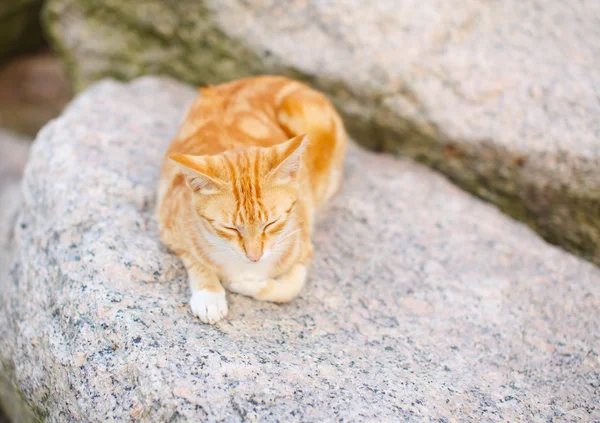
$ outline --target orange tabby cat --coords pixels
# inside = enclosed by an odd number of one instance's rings
[[[182,260],[187,270],[192,294],[190,302],[191,310],[203,322],[213,324],[225,316],[228,310],[224,287],[231,291],[265,301],[288,302],[298,295],[305,282],[308,262],[312,254],[311,233],[315,210],[335,193],[341,182],[346,136],[342,121],[329,101],[320,93],[296,81],[274,76],[260,76],[202,89],[199,97],[191,106],[175,139],[168,148],[161,172],[158,205],[158,215],[161,238]]]

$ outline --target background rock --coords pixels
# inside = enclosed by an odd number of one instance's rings
[[[8,128],[21,133],[35,135],[44,124],[59,115],[72,96],[70,84],[66,76],[61,62],[56,56],[48,52],[41,52],[36,54],[24,56],[10,60],[0,68],[0,127]]]
[[[42,0],[2,0],[0,3],[0,64],[6,59],[17,54],[29,52],[42,47],[45,43],[44,37],[40,21],[40,13],[43,2]]]
[[[232,0],[131,1],[49,0],[45,15],[48,28],[78,90],[107,75],[126,80],[147,73],[168,74],[195,84],[213,83],[257,73],[276,72],[304,79],[326,91],[345,114],[348,127],[360,142],[370,147],[397,151],[441,170],[459,185],[499,206],[504,211],[529,224],[549,240],[600,264],[600,99],[596,94],[600,81],[600,2],[593,0],[579,1],[576,7],[561,0],[454,1],[450,0],[353,2]]]
[[[322,215],[315,238],[316,251],[306,289],[298,300],[283,307],[229,294],[230,316],[214,327],[201,324],[188,310],[185,272],[178,259],[161,247],[153,214],[160,159],[195,91],[168,80],[145,78],[128,85],[108,81],[93,86],[70,105],[62,117],[43,128],[34,145],[23,183],[24,204],[16,233],[20,249],[11,280],[0,286],[0,352],[6,377],[14,381],[35,413],[49,422],[159,421],[260,422],[407,421],[552,421],[573,422],[598,420],[600,269],[541,241],[534,233],[417,164],[350,148],[343,189]]]

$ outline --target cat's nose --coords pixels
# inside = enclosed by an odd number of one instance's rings
[[[247,257],[250,261],[255,262],[259,261],[262,256],[262,253],[250,253],[245,255],[247,256]]]
[[[259,261],[263,254],[263,249],[261,239],[251,238],[250,237],[244,240],[244,251],[246,256],[250,261],[255,262]]]

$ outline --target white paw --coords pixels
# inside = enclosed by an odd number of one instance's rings
[[[232,292],[247,296],[253,297],[259,292],[267,285],[268,281],[246,280],[230,281],[226,286],[228,290]]]
[[[199,318],[203,323],[214,324],[226,316],[228,312],[228,308],[227,304],[225,291],[213,292],[202,290],[193,293],[189,303],[193,314]]]

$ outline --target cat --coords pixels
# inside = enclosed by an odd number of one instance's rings
[[[337,191],[341,184],[347,137],[342,120],[331,103],[324,95],[302,83],[284,77],[263,75],[199,89],[201,94],[190,107],[165,155],[160,176],[157,210],[161,238],[165,245],[180,257],[187,271],[191,292],[190,306],[192,313],[205,323],[213,324],[225,317],[228,312],[225,289],[260,300],[281,303],[289,302],[299,294],[305,283],[308,263],[313,251],[311,236],[315,211]]]

